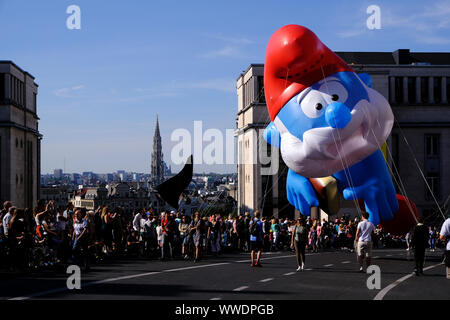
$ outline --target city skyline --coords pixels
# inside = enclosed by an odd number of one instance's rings
[[[171,141],[171,133],[180,127],[192,131],[194,121],[203,120],[204,128],[235,129],[235,116],[237,108],[235,80],[250,63],[263,63],[266,45],[272,33],[283,25],[293,23],[308,26],[336,51],[393,51],[399,48],[408,48],[416,52],[449,51],[450,1],[440,1],[430,5],[417,1],[410,1],[407,6],[397,2],[378,1],[381,11],[381,30],[368,30],[366,25],[368,1],[349,2],[344,6],[329,2],[325,11],[322,3],[303,4],[297,1],[287,1],[282,5],[252,1],[236,6],[229,3],[176,3],[177,10],[173,11],[173,4],[132,1],[124,5],[120,3],[77,1],[81,9],[82,19],[81,30],[68,30],[65,23],[68,16],[65,9],[74,3],[67,1],[28,2],[2,0],[0,4],[0,25],[6,30],[15,30],[5,34],[0,51],[0,58],[13,61],[32,74],[39,85],[38,106],[42,135],[42,173],[66,166],[66,171],[112,171],[119,167],[138,172],[148,172],[156,114],[159,113],[163,150],[170,166],[170,152],[175,143]],[[236,165],[196,165],[193,172],[236,172]],[[256,19],[246,24],[248,12],[253,12]],[[233,23],[229,21],[243,21],[245,26]],[[172,166],[176,172],[182,166]],[[13,18],[20,13],[21,20]],[[18,37],[27,41],[17,41]]]

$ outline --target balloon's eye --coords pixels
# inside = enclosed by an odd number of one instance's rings
[[[316,110],[317,110],[319,111],[323,109],[323,105],[320,103],[319,102],[316,106]]]
[[[333,94],[335,95],[332,95],[332,100],[334,101],[338,101],[339,100],[339,96],[337,94]]]

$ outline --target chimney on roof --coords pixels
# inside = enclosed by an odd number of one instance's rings
[[[410,50],[408,49],[399,49],[393,52],[393,57],[396,64],[411,64],[410,54]]]

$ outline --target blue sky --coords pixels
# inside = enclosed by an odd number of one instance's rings
[[[0,45],[0,60],[11,60],[36,77],[39,86],[38,113],[41,119],[40,129],[44,136],[42,143],[42,172],[46,173],[65,166],[67,172],[93,171],[98,172],[110,172],[122,169],[140,172],[150,172],[150,157],[156,114],[159,114],[164,153],[167,160],[174,143],[169,140],[173,130],[183,127],[193,132],[193,121],[202,119],[204,128],[234,129],[237,109],[235,82],[240,73],[252,63],[263,63],[268,38],[279,28],[291,23],[304,25],[313,30],[327,46],[336,51],[393,51],[400,48],[408,48],[414,51],[450,51],[450,1],[247,1],[163,1],[43,0],[39,1],[11,0],[0,0],[0,27],[2,34]],[[66,8],[73,3],[81,7],[82,30],[68,30],[66,26]],[[381,30],[366,29],[367,7],[373,4],[381,6]],[[234,172],[234,165],[198,165],[194,171]]]

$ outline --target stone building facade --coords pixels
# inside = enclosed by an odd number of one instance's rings
[[[38,87],[33,76],[10,61],[0,61],[0,203],[10,199],[14,206],[25,208],[36,205],[40,192],[40,157],[42,136],[39,132],[37,110],[37,101]]]
[[[131,184],[123,182],[107,185],[102,185],[98,187],[89,187],[78,190],[71,195],[70,200],[76,208],[85,208],[88,210],[94,210],[101,206],[108,206],[112,209],[120,207],[127,213],[132,213],[139,209],[150,208],[154,208],[158,213],[161,206],[161,202],[157,197],[155,192],[137,184],[136,186],[130,183]]]

